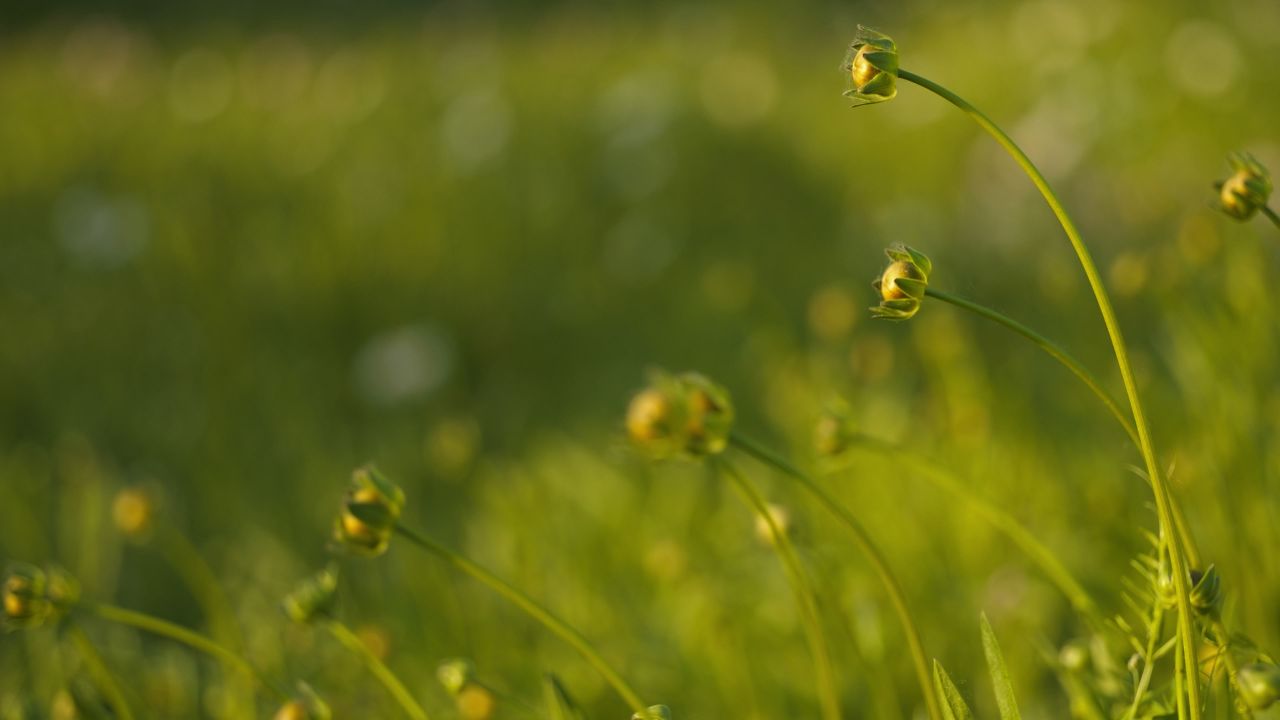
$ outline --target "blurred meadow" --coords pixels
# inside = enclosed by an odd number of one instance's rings
[[[347,3],[165,7],[0,6],[0,561],[58,562],[95,598],[206,630],[212,622],[181,568],[182,536],[209,567],[255,664],[276,678],[308,681],[342,719],[402,716],[360,662],[328,636],[284,617],[280,598],[330,559],[326,544],[351,469],[371,461],[406,490],[403,520],[481,563],[571,621],[650,700],[685,718],[817,718],[812,664],[784,572],[731,488],[696,462],[651,463],[628,447],[622,424],[628,401],[653,367],[704,372],[732,392],[741,429],[815,468],[811,432],[824,406],[842,400],[864,433],[914,449],[1027,526],[1113,614],[1121,611],[1121,581],[1157,524],[1135,446],[1059,365],[1005,330],[935,301],[905,324],[870,320],[884,246],[904,241],[933,257],[932,283],[1003,311],[1063,343],[1122,398],[1108,340],[1077,262],[1050,212],[1010,159],[970,121],[913,85],[878,107],[850,110],[840,61],[859,22],[895,37],[905,67],[947,84],[1003,124],[1045,171],[1093,247],[1128,337],[1158,450],[1206,558],[1222,573],[1227,618],[1265,648],[1280,651],[1280,322],[1280,234],[1264,222],[1236,223],[1210,207],[1229,151],[1243,148],[1280,170],[1280,5],[1273,1],[1035,0],[973,4],[909,0],[900,3],[395,5]],[[986,521],[883,453],[856,451],[822,482],[863,521],[898,573],[930,656],[941,659],[982,717],[995,717],[977,626],[980,610],[992,619],[1027,717],[1068,717],[1068,698],[1054,670],[1060,648],[1088,631],[1062,594]],[[542,675],[553,670],[591,718],[625,718],[630,710],[574,651],[479,585],[397,540],[382,559],[343,558],[337,614],[377,651],[433,717],[460,717],[435,675],[441,660],[466,657],[499,698],[497,718],[541,717]],[[775,473],[745,458],[737,464],[790,514],[796,546],[817,579],[847,717],[924,717],[899,627],[866,562],[828,515]],[[220,665],[164,639],[86,619],[83,624],[144,718],[236,717]],[[55,717],[61,691],[82,671],[68,642],[50,627],[0,635],[0,718]],[[157,503],[151,536],[126,540],[112,516],[121,489],[142,487]]]

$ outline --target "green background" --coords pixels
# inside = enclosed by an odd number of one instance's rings
[[[850,110],[840,61],[859,21],[895,36],[904,66],[955,89],[1005,126],[1049,176],[1095,251],[1128,336],[1159,449],[1206,556],[1222,571],[1230,620],[1265,648],[1280,648],[1280,449],[1279,234],[1261,219],[1241,226],[1210,208],[1227,151],[1245,148],[1278,169],[1280,6],[1260,0],[1214,3],[1036,1],[1011,3],[601,5],[222,7],[10,7],[0,21],[0,559],[64,564],[93,597],[202,627],[202,610],[158,543],[125,542],[111,524],[111,498],[123,486],[143,486],[161,498],[161,520],[193,541],[234,605],[254,660],[278,676],[308,680],[343,717],[396,717],[396,709],[357,662],[321,633],[288,624],[278,599],[327,560],[326,541],[350,469],[372,460],[407,491],[405,522],[470,555],[570,619],[653,701],[671,704],[678,718],[815,717],[812,669],[783,572],[730,487],[694,463],[650,464],[627,448],[621,427],[627,401],[653,367],[700,370],[731,390],[743,430],[810,464],[810,430],[824,404],[842,397],[865,433],[912,445],[1029,526],[1108,607],[1120,612],[1122,581],[1155,521],[1136,452],[1106,413],[1057,364],[1006,331],[933,301],[907,324],[869,320],[884,246],[904,241],[933,257],[932,284],[1002,310],[1063,343],[1121,393],[1103,327],[1063,232],[1016,166],[970,121],[912,85],[890,103]],[[1065,716],[1067,701],[1046,657],[1085,629],[1062,597],[1000,534],[913,474],[865,452],[826,482],[870,528],[902,579],[930,655],[940,658],[983,714],[994,713],[978,641],[977,612],[991,616],[1028,716]],[[543,672],[555,671],[594,718],[625,717],[625,707],[570,649],[487,592],[398,542],[384,559],[344,561],[340,616],[389,640],[388,662],[434,715],[453,716],[434,675],[439,660],[464,655],[505,699],[499,717],[530,717]],[[797,543],[819,582],[849,716],[905,717],[919,701],[899,631],[874,578],[841,529],[783,480],[744,459],[738,463],[794,516]],[[162,641],[90,623],[112,666],[154,717],[216,717],[223,702],[220,668]],[[48,703],[77,665],[51,629],[0,636],[0,704]]]

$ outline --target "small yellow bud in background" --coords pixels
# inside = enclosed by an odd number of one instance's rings
[[[767,507],[769,520],[757,514],[755,522],[755,532],[758,539],[766,545],[774,545],[777,541],[776,529],[779,534],[785,535],[789,534],[791,527],[791,521],[790,512],[783,506],[768,502]]]
[[[308,717],[306,707],[302,702],[295,700],[291,700],[280,707],[276,714],[273,716],[273,720],[307,720]]]
[[[332,716],[331,710],[325,702],[305,683],[300,682],[295,697],[282,705],[273,716],[273,720],[330,720]]]
[[[126,537],[137,539],[146,535],[152,527],[155,508],[155,503],[148,492],[138,487],[128,487],[117,492],[112,504],[112,515],[115,526]]]
[[[460,717],[464,720],[488,720],[493,716],[496,705],[496,700],[493,694],[487,688],[475,683],[469,683],[456,695],[456,703]]]
[[[671,407],[665,395],[657,389],[649,388],[634,396],[628,408],[626,423],[628,433],[634,442],[640,443],[651,442],[665,437],[671,432],[670,423]]]
[[[1267,206],[1273,187],[1268,171],[1257,160],[1247,153],[1237,152],[1230,155],[1228,159],[1234,174],[1224,181],[1215,184],[1219,192],[1219,209],[1226,214],[1238,220],[1247,220]]]

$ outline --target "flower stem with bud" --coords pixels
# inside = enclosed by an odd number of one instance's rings
[[[779,526],[765,499],[755,487],[728,461],[716,459],[714,464],[719,473],[729,478],[756,515],[765,522],[774,540],[772,544],[781,560],[800,607],[802,623],[814,660],[817,686],[823,715],[827,720],[841,720],[839,696],[829,650],[823,630],[815,592],[787,532]]]
[[[1189,571],[1181,542],[1173,533],[1172,494],[1160,471],[1123,336],[1108,294],[1089,251],[1074,224],[1044,177],[1018,145],[981,111],[948,89],[912,72],[899,68],[898,77],[932,92],[967,114],[1005,149],[1036,186],[1057,218],[1071,243],[1093,292],[1109,336],[1125,387],[1147,472],[1151,482],[1160,525],[1168,550],[1176,594],[1179,634],[1183,651],[1183,669],[1190,668],[1185,686],[1187,705],[1192,720],[1201,718],[1200,689],[1195,665],[1196,651],[1196,635],[1189,598]]]
[[[421,548],[452,565],[488,587],[514,604],[535,620],[576,649],[603,677],[634,712],[645,712],[647,706],[619,674],[603,659],[582,634],[555,616],[521,591],[465,557],[427,537],[419,534],[397,523],[393,530]]]
[[[869,560],[886,591],[902,625],[929,717],[933,720],[942,720],[943,716],[937,698],[929,663],[926,657],[917,627],[908,608],[904,594],[885,558],[866,531],[852,514],[829,494],[816,482],[789,462],[756,442],[735,433],[730,436],[731,444],[763,463],[796,480],[852,532],[856,543]]]

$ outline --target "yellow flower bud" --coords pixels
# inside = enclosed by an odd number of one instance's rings
[[[332,715],[331,711],[327,704],[305,683],[299,682],[296,696],[283,704],[273,716],[273,720],[330,720]]]
[[[488,720],[493,717],[496,704],[496,700],[492,692],[477,683],[469,683],[456,695],[456,703],[460,717],[464,720]]]
[[[1242,221],[1247,220],[1267,206],[1273,187],[1268,171],[1257,160],[1247,153],[1234,153],[1227,158],[1234,172],[1230,178],[1215,184],[1219,192],[1219,209],[1229,216]]]
[[[721,452],[727,446],[734,415],[733,406],[726,391],[701,375],[690,373],[674,376],[659,372],[654,374],[650,387],[634,395],[628,409],[627,420],[628,434],[635,445],[657,459],[674,456],[700,457]]]
[[[892,262],[873,284],[881,298],[880,305],[871,308],[873,317],[896,320],[910,319],[918,310],[927,288],[932,265],[928,257],[908,246],[898,245],[888,248],[885,252]]]
[[[896,82],[898,75],[898,54],[896,44],[890,37],[871,29],[859,26],[858,33],[850,47],[845,66],[854,86],[844,94],[854,101],[855,106],[886,101],[896,96]]]
[[[127,537],[136,539],[145,536],[151,528],[154,515],[154,503],[150,495],[141,488],[132,487],[120,490],[115,496],[112,506],[112,515],[116,528]]]
[[[376,556],[385,552],[404,503],[403,491],[371,466],[358,469],[353,473],[351,486],[347,493],[334,527],[334,540],[342,547],[361,555]]]
[[[627,431],[634,442],[641,443],[656,441],[670,434],[671,406],[666,396],[657,389],[650,388],[636,394],[629,405],[627,416]]]

